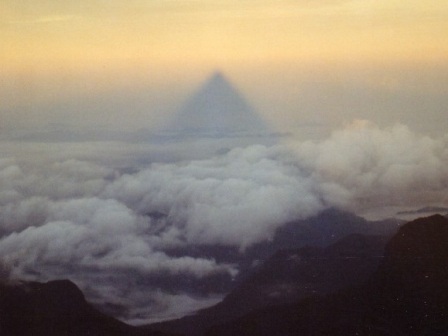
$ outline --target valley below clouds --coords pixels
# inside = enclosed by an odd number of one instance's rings
[[[89,300],[105,311],[127,322],[138,324],[179,317],[217,302],[226,294],[222,288],[201,284],[228,281],[237,278],[240,270],[236,264],[205,255],[200,256],[185,252],[192,246],[218,246],[229,247],[242,254],[250,247],[273,238],[276,230],[291,221],[309,218],[328,208],[337,208],[361,215],[385,216],[384,209],[391,209],[390,217],[400,210],[414,209],[424,206],[446,206],[448,181],[448,137],[435,138],[415,133],[403,124],[382,128],[370,122],[357,120],[332,133],[328,138],[316,141],[295,141],[294,137],[281,139],[279,143],[271,146],[255,145],[218,151],[214,148],[207,152],[206,139],[191,145],[174,143],[157,145],[144,143],[118,142],[94,142],[38,143],[3,139],[0,144],[0,253],[3,265],[0,272],[11,281],[20,279],[42,281],[65,278],[71,279],[83,290]]]

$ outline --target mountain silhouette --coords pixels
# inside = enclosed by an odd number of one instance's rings
[[[178,325],[180,334],[200,335],[208,329],[205,335],[214,336],[239,335],[264,335],[268,336],[307,335],[448,335],[448,269],[446,265],[448,253],[448,219],[440,215],[417,219],[402,226],[387,244],[383,255],[384,238],[354,234],[326,247],[310,247],[279,251],[221,303],[191,317],[190,325]],[[166,335],[154,326],[137,328],[127,325],[98,311],[86,301],[81,291],[69,280],[59,280],[45,283],[29,282],[0,283],[0,335],[9,336],[83,336],[120,335],[137,336]],[[301,295],[288,297],[294,288],[302,291]],[[271,307],[259,309],[263,304]]]
[[[448,219],[439,215],[418,219],[403,226],[386,246],[384,258],[377,270],[363,286],[352,287],[332,295],[309,298],[293,304],[283,305],[252,312],[239,319],[216,326],[209,330],[207,336],[248,335],[269,336],[304,335],[448,335],[448,285],[447,281],[448,271],[446,265],[448,253]]]
[[[325,248],[317,247],[304,247],[297,249],[291,249],[279,250],[227,296],[223,301],[212,307],[203,310],[194,315],[185,317],[181,319],[153,325],[147,330],[159,330],[182,333],[189,336],[203,335],[208,328],[227,322],[263,308],[289,304],[318,295],[330,294],[353,285],[360,285],[367,281],[377,268],[382,258],[387,238],[382,236],[370,236],[358,234],[352,234]]]
[[[271,133],[268,126],[249,103],[245,99],[238,89],[234,87],[221,72],[215,72],[197,91],[184,105],[165,128],[165,131],[176,134],[181,134],[189,136],[221,137],[248,136],[265,136]]]
[[[5,336],[122,336],[162,336],[167,334],[157,333],[143,333],[136,328],[119,321],[100,312],[86,301],[82,292],[75,284],[68,280],[58,280],[45,283],[32,282],[8,283],[0,283],[0,335]]]

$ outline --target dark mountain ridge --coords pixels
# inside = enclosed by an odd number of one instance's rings
[[[286,223],[280,226],[271,240],[261,242],[249,247],[242,253],[237,247],[217,245],[193,245],[165,251],[170,255],[175,257],[187,255],[194,257],[212,258],[221,263],[229,263],[238,264],[242,274],[253,265],[255,261],[263,262],[269,258],[279,250],[299,248],[307,246],[326,247],[351,234],[376,235],[387,237],[391,237],[405,221],[394,219],[389,219],[378,221],[369,221],[361,217],[346,211],[335,208],[329,208],[316,215],[306,219],[294,220]]]
[[[253,312],[239,319],[211,328],[207,334],[211,336],[238,335],[280,335],[284,336],[292,335],[448,335],[448,268],[446,267],[448,259],[448,219],[440,215],[429,217],[415,220],[403,226],[387,245],[384,258],[378,269],[365,284],[359,287],[352,287],[331,295],[310,298],[293,304],[284,305]]]
[[[191,330],[185,327],[170,330],[185,334],[196,334],[198,326],[203,331],[214,325],[237,317],[262,307],[288,303],[317,293],[326,294],[351,284],[353,280],[364,279],[373,270],[378,252],[376,238],[352,235],[340,243],[335,242],[347,233],[364,233],[393,232],[398,226],[399,222],[369,222],[357,216],[335,209],[329,209],[310,219],[291,222],[278,231],[273,241],[255,245],[242,254],[236,250],[231,254],[226,247],[195,246],[183,253],[215,257],[218,262],[239,260],[243,275],[234,285],[237,289],[220,304],[208,310],[199,313],[203,318],[194,323],[189,322]],[[91,306],[85,299],[81,291],[71,281],[61,280],[46,283],[26,282],[11,284],[0,284],[0,335],[13,336],[32,335],[36,336],[45,335],[91,335],[153,335],[159,332],[153,328],[135,328],[103,314]],[[262,266],[265,259],[270,261],[263,266],[253,267],[254,262],[259,261]],[[366,269],[357,273],[351,269],[359,266]],[[304,247],[309,242],[320,246],[314,248]],[[368,262],[356,266],[360,259]],[[305,278],[313,272],[316,277],[311,276],[309,281]],[[346,271],[338,273],[338,267]],[[207,284],[211,288],[217,284]],[[331,277],[338,280],[333,283]],[[214,279],[218,283],[224,280]],[[279,250],[273,257],[268,257]],[[356,278],[352,274],[360,274]],[[223,291],[229,288],[224,286]]]
[[[175,289],[190,291],[194,294],[203,295],[204,293],[215,292],[226,294],[237,287],[257,269],[253,265],[261,265],[279,250],[295,249],[307,246],[326,247],[351,234],[376,235],[391,237],[403,222],[399,220],[392,219],[381,221],[370,221],[346,211],[334,208],[329,208],[316,215],[306,219],[296,220],[286,223],[279,228],[272,239],[268,241],[264,241],[249,247],[244,251],[240,251],[237,247],[216,245],[192,245],[166,250],[167,254],[174,257],[190,256],[196,258],[212,258],[219,263],[236,264],[240,273],[235,277],[225,274],[217,275],[211,278],[205,283],[196,279],[187,278],[179,279],[174,283],[168,279],[151,279],[151,283],[170,290]]]
[[[438,215],[413,221],[403,226],[386,245],[384,257],[378,258],[384,242],[381,238],[356,234],[347,237],[327,247],[309,247],[280,250],[221,303],[195,316],[194,324],[186,325],[180,330],[182,334],[198,335],[208,329],[207,335],[283,335],[446,335],[448,330],[448,270],[446,266],[448,259],[448,218]],[[0,283],[0,334],[7,336],[72,336],[167,335],[155,330],[155,326],[140,328],[133,327],[100,313],[86,301],[81,291],[71,282],[67,280],[45,282]],[[295,299],[290,290],[283,291],[283,298],[294,298],[294,303],[268,302],[273,293],[282,295],[285,281],[305,290],[305,294]],[[259,310],[257,304],[253,304],[258,296],[263,303],[275,305]],[[245,315],[235,319],[229,315],[229,308]],[[275,291],[262,292],[267,287],[274,285]],[[377,270],[373,270],[375,261],[380,264]],[[364,273],[361,267],[372,267]]]
[[[378,266],[383,254],[387,238],[380,236],[367,236],[359,234],[352,234],[325,248],[319,247],[306,247],[295,249],[284,249],[277,252],[262,265],[225,298],[222,302],[210,308],[202,310],[195,315],[176,320],[150,326],[149,329],[184,333],[188,335],[201,335],[211,326],[231,320],[261,308],[286,304],[317,295],[325,295],[353,285],[359,285],[368,280]]]
[[[82,292],[76,285],[68,280],[58,280],[45,283],[31,282],[24,282],[9,284],[0,284],[0,335],[5,336],[123,336],[135,336],[144,335],[138,329],[99,312],[86,301]],[[145,333],[145,335],[161,336],[166,334],[160,333]]]

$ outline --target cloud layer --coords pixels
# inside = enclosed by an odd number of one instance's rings
[[[438,202],[446,203],[447,199],[444,195],[448,185],[448,171],[447,166],[448,160],[447,137],[440,139],[434,139],[412,133],[406,126],[398,125],[385,129],[381,129],[367,121],[355,121],[342,130],[333,133],[330,138],[320,143],[305,143],[295,148],[301,164],[310,171],[320,194],[326,203],[355,211],[376,207],[396,205],[401,206],[415,206],[421,204]]]
[[[262,146],[253,146],[243,149],[236,149],[225,155],[211,159],[173,164],[154,165],[150,168],[133,175],[124,175],[106,187],[103,195],[120,201],[141,214],[150,213],[157,211],[164,213],[175,230],[179,233],[179,243],[236,245],[243,248],[247,246],[270,238],[278,226],[293,218],[303,218],[317,213],[322,207],[318,197],[313,191],[312,181],[301,172],[301,168],[292,162],[288,162],[287,153],[283,148],[269,148]]]
[[[6,155],[0,162],[0,249],[5,271],[10,269],[12,278],[39,280],[67,277],[75,281],[87,294],[90,300],[102,305],[124,319],[135,322],[174,316],[216,301],[221,294],[212,292],[201,298],[181,285],[174,291],[167,283],[209,281],[215,277],[234,277],[238,271],[235,265],[220,263],[212,258],[194,257],[171,252],[192,245],[216,245],[231,246],[243,251],[249,246],[272,238],[277,228],[291,220],[312,216],[326,208],[335,206],[360,213],[385,206],[410,207],[435,204],[447,206],[448,168],[447,138],[435,139],[415,134],[403,125],[382,129],[366,121],[355,121],[322,142],[299,142],[269,147],[259,145],[234,149],[224,154],[198,160],[184,160],[172,163],[157,162],[142,167],[145,157],[129,162],[128,169],[105,164],[105,154],[88,158],[82,152],[64,153],[67,158],[27,159],[18,155]],[[115,149],[110,152],[109,162],[120,162],[127,155]]]

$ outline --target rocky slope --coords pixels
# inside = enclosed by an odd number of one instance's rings
[[[5,336],[125,336],[137,336],[143,334],[137,329],[99,312],[86,302],[83,294],[76,285],[67,280],[59,280],[45,283],[29,282],[10,284],[0,284],[0,335]],[[161,333],[153,333],[152,335],[164,335]]]
[[[294,304],[284,305],[251,313],[239,319],[212,328],[207,332],[208,336],[240,335],[364,335],[448,335],[448,270],[446,266],[448,261],[448,218],[438,215],[412,221],[402,227],[387,245],[384,259],[378,269],[370,278],[366,284],[358,288],[353,287],[332,295],[307,299]]]
[[[180,332],[190,335],[199,335],[205,332],[211,326],[225,322],[262,308],[290,303],[317,295],[325,295],[350,286],[363,284],[376,270],[382,258],[387,239],[381,236],[368,236],[357,234],[352,234],[325,248],[313,247],[281,250],[275,254],[221,302],[215,306],[204,310],[193,316],[188,317],[151,326],[149,330],[163,330],[173,332]]]

